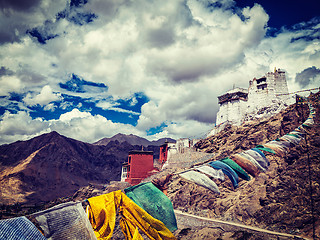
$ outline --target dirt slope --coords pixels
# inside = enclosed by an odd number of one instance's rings
[[[222,193],[218,196],[209,190],[183,179],[176,174],[169,184],[168,195],[172,201],[175,209],[200,216],[230,221],[282,232],[312,237],[313,233],[313,220],[315,220],[315,233],[320,236],[320,221],[318,217],[320,213],[320,150],[319,93],[309,97],[317,111],[315,126],[308,132],[307,137],[298,146],[291,148],[289,153],[284,158],[268,153],[267,158],[272,162],[268,171],[249,181],[241,181],[237,189],[233,189],[231,181],[217,182]],[[215,159],[226,157],[233,153],[240,152],[275,139],[291,131],[303,122],[307,117],[309,112],[306,105],[302,106],[292,105],[284,111],[267,120],[250,122],[238,127],[230,126],[222,132],[214,136],[199,142],[196,146],[203,151],[216,153]],[[189,239],[195,232],[191,232],[180,239]],[[309,183],[309,176],[311,176],[312,184],[312,192]],[[311,192],[313,203],[313,215],[311,204]],[[217,235],[211,235],[212,239],[218,239]],[[308,163],[310,163],[310,173]]]

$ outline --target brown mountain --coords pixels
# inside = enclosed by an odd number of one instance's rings
[[[41,201],[46,201],[61,197],[70,196],[81,187],[86,186],[90,183],[106,184],[112,180],[120,180],[121,169],[121,165],[127,158],[128,151],[141,148],[124,142],[111,141],[106,146],[100,146],[86,143],[62,136],[56,132],[52,132],[34,138],[27,141],[20,141],[10,144],[0,146],[0,198],[1,203],[11,204],[17,202],[24,202],[33,203]]]
[[[106,145],[110,142],[113,141],[117,141],[121,143],[124,142],[126,142],[132,145],[151,146],[159,146],[163,144],[166,140],[171,142],[175,142],[176,141],[170,138],[163,138],[156,141],[150,141],[144,138],[131,134],[129,135],[119,133],[110,138],[104,138],[94,143],[96,145]]]

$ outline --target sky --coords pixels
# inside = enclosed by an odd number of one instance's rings
[[[204,137],[213,127],[218,109],[217,97],[234,86],[247,88],[250,79],[261,77],[276,67],[285,70],[288,84],[289,92],[318,87],[320,82],[320,17],[318,0],[287,1],[179,0],[162,1],[153,0],[0,0],[0,145],[31,138],[54,130],[65,136],[86,142],[93,143],[105,137],[111,137],[118,133],[137,135],[152,140],[169,137],[175,139],[187,137],[192,138]]]

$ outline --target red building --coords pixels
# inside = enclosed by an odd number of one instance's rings
[[[168,142],[165,142],[164,144],[160,146],[159,161],[159,162],[162,166],[167,160],[168,154]]]
[[[160,146],[159,160],[159,164],[160,163],[162,167],[166,161],[169,159],[171,155],[177,153],[176,143],[166,141],[163,145]]]
[[[135,151],[130,151],[128,157],[128,162],[124,163],[122,167],[121,181],[125,181],[130,183],[132,185],[136,185],[140,183],[143,179],[150,176],[156,169],[154,168],[153,157],[153,152],[151,151],[143,151],[133,150]]]

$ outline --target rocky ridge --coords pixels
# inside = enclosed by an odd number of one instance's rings
[[[114,141],[118,141],[119,143],[126,142],[132,145],[140,145],[145,147],[150,146],[159,146],[163,144],[164,144],[165,141],[175,142],[176,141],[170,138],[163,138],[156,141],[150,141],[144,138],[131,134],[129,135],[119,133],[114,136],[110,138],[103,138],[93,144],[98,145],[107,145],[109,142]]]

